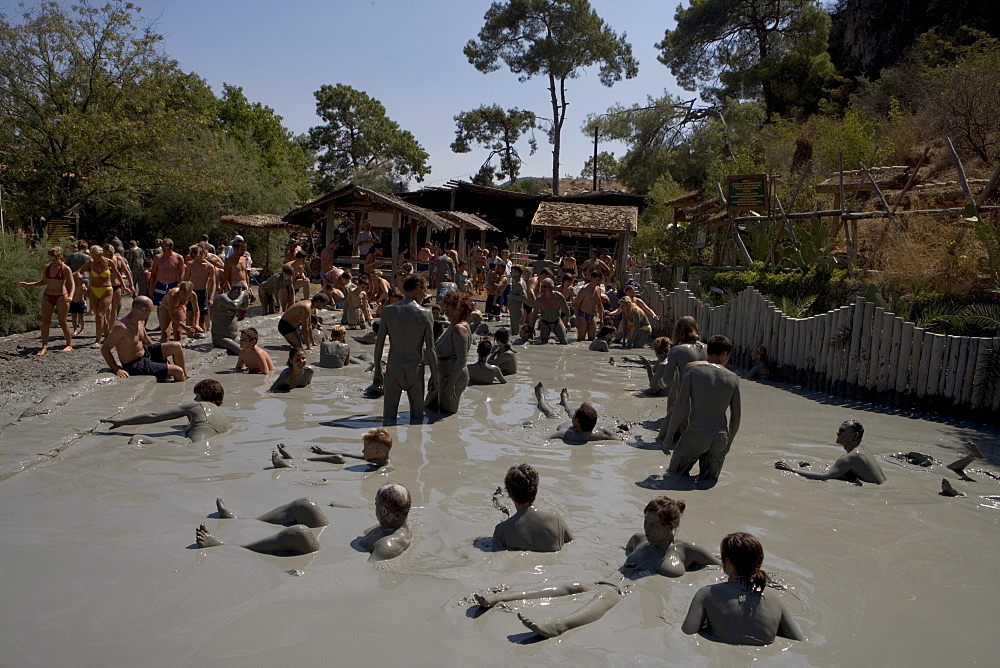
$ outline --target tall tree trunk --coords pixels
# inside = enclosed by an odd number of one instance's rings
[[[559,170],[561,127],[561,122],[559,105],[559,101],[556,92],[556,83],[554,75],[549,73],[551,102],[553,111],[553,127],[552,136],[553,150],[552,195],[559,195]]]

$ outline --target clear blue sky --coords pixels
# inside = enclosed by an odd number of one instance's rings
[[[481,165],[486,153],[454,154],[449,147],[455,132],[454,114],[490,103],[533,110],[540,116],[551,116],[545,80],[536,78],[522,84],[506,68],[485,76],[470,65],[462,52],[465,43],[478,35],[489,0],[133,0],[164,37],[164,50],[186,70],[199,74],[218,93],[223,82],[243,87],[248,98],[274,108],[291,131],[301,133],[318,123],[313,94],[322,84],[348,84],[383,102],[391,118],[413,134],[429,154],[432,171],[423,183],[440,185],[453,178],[469,178]],[[586,114],[605,111],[611,104],[643,102],[647,94],[660,95],[665,89],[683,95],[668,69],[657,61],[655,44],[672,24],[678,0],[590,0],[597,12],[617,33],[626,32],[640,65],[638,77],[607,88],[599,84],[596,67],[568,83],[569,112],[563,133],[562,174],[578,175],[592,150],[592,142],[578,130]],[[551,175],[551,147],[539,132],[539,151],[526,159],[521,175],[546,176]],[[600,149],[622,154],[622,145],[603,144]]]

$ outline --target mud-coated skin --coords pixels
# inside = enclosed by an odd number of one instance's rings
[[[391,339],[391,345],[384,375],[383,425],[396,425],[399,402],[404,390],[408,395],[411,422],[422,421],[424,413],[424,368],[425,358],[431,369],[431,376],[437,381],[437,359],[434,349],[432,312],[418,305],[409,295],[405,299],[384,308],[374,352],[376,363],[374,380],[379,381],[382,374],[380,366],[386,335]]]
[[[699,477],[706,479],[717,479],[721,471],[722,465],[740,425],[741,411],[738,376],[721,365],[708,362],[697,362],[687,366],[666,431],[667,435],[681,431],[681,438],[670,460],[669,472],[686,474],[690,471],[695,460],[700,462]],[[670,443],[665,440],[663,444],[664,452],[668,450]],[[682,430],[679,425],[686,421],[688,426]]]
[[[657,439],[662,441],[668,436],[667,427],[670,422],[677,395],[680,389],[683,374],[686,367],[690,362],[707,360],[707,348],[705,344],[700,342],[679,344],[672,346],[667,357],[666,364],[662,377],[664,384],[668,387],[667,412],[662,424]],[[676,431],[670,433],[668,442],[673,440],[676,435]],[[680,422],[676,429],[682,429],[686,426],[686,422]]]
[[[239,312],[246,309],[249,303],[249,291],[232,290],[227,293],[220,293],[215,297],[212,307],[212,343],[214,347],[223,348],[233,354],[239,355],[240,351],[238,325],[237,317]]]
[[[148,424],[187,417],[189,421],[188,425],[185,429],[186,436],[193,442],[201,442],[229,430],[231,425],[229,419],[219,407],[209,402],[190,401],[182,403],[175,408],[139,414],[131,417],[105,421],[113,427]],[[135,437],[134,443],[153,443],[152,437]]]

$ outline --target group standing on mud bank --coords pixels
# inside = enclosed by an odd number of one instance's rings
[[[381,278],[378,238],[369,227],[357,236],[367,252],[358,269],[336,269],[325,248],[319,290],[312,296],[307,255],[296,238],[290,239],[280,280],[267,289],[279,314],[276,336],[261,323],[239,327],[253,296],[250,258],[244,240],[237,235],[219,256],[204,238],[182,257],[167,238],[138,278],[129,266],[137,257],[122,259],[95,244],[86,260],[72,269],[54,248],[41,280],[27,285],[44,286],[43,323],[57,312],[71,351],[68,316],[79,282],[90,296],[103,358],[116,376],[151,375],[160,381],[188,379],[184,342],[211,332],[211,344],[236,357],[235,370],[266,375],[272,393],[301,393],[320,378],[309,359],[325,369],[342,369],[361,363],[373,374],[365,396],[382,396],[382,425],[363,434],[361,453],[311,446],[310,455],[297,459],[280,443],[269,457],[272,468],[291,470],[357,461],[368,467],[362,474],[393,475],[389,454],[405,391],[409,424],[458,419],[467,386],[489,394],[519,377],[519,358],[530,362],[534,345],[574,345],[574,352],[604,362],[616,345],[633,355],[621,359],[645,370],[648,385],[634,396],[658,406],[665,397],[657,440],[668,461],[663,480],[691,486],[671,488],[707,490],[717,483],[741,427],[740,376],[727,368],[734,345],[723,335],[703,337],[694,317],[677,318],[670,338],[652,334],[665,326],[639,295],[633,281],[615,287],[615,260],[590,248],[588,260],[578,266],[572,251],[551,262],[543,250],[531,266],[516,265],[507,250],[473,248],[467,252],[473,274],[454,248],[423,247],[408,273]],[[659,495],[645,506],[643,529],[625,543],[626,558],[618,573],[609,580],[475,594],[474,601],[485,610],[502,602],[590,593],[594,596],[568,616],[545,619],[519,613],[520,620],[536,634],[549,638],[600,619],[624,598],[631,580],[650,574],[675,579],[700,568],[721,568],[727,580],[696,591],[680,630],[733,644],[764,645],[779,637],[805,639],[762,569],[764,551],[757,537],[737,530],[724,535],[717,554],[676,537],[686,502]],[[535,507],[540,477],[528,461],[507,470],[501,491],[513,502],[514,512],[494,527],[491,549],[557,553],[586,530],[570,526],[557,511]],[[220,382],[206,378],[194,386],[195,398],[176,407],[106,421],[113,428],[187,418],[186,441],[205,443],[231,429],[223,407],[224,390]],[[267,512],[256,519],[283,527],[277,533],[241,547],[267,554],[309,554],[320,549],[322,528],[330,523],[315,501],[303,497]],[[577,448],[620,442],[631,428],[607,420],[589,400],[571,406],[566,388],[553,408],[541,382],[534,387],[538,410],[547,418],[566,418],[548,437]],[[412,497],[404,486],[390,482],[379,488],[373,508],[378,522],[355,541],[376,560],[396,559],[417,539],[408,523]],[[812,480],[839,480],[880,485],[887,479],[876,457],[861,445],[864,427],[850,419],[842,424],[836,439],[846,452],[824,472],[813,472],[805,462],[776,461],[774,468]],[[352,355],[346,328],[371,325],[356,342],[374,346],[373,355]],[[127,315],[115,321],[115,287],[138,293]],[[279,371],[262,343],[265,339],[289,345],[287,364]],[[202,524],[196,531],[197,545],[206,548],[225,544]],[[156,308],[161,342],[152,341],[146,326]],[[948,467],[960,474],[981,452],[970,450],[970,455]],[[340,324],[324,330],[323,317],[340,309]],[[134,434],[131,444],[161,444],[164,440]],[[220,499],[216,504],[220,519],[236,518]],[[480,286],[486,303],[480,313],[473,299]],[[944,479],[942,495],[961,495]],[[42,330],[43,354],[48,342],[48,325]],[[654,361],[640,353],[652,344]],[[267,281],[258,288],[263,303]]]

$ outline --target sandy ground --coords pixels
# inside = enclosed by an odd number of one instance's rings
[[[992,664],[997,595],[996,556],[1000,541],[1000,483],[983,472],[964,482],[939,465],[928,471],[882,462],[889,481],[883,486],[808,481],[773,469],[776,458],[830,462],[842,451],[832,442],[841,420],[857,417],[866,425],[865,445],[878,454],[917,449],[946,462],[960,454],[963,439],[974,438],[992,459],[976,467],[995,473],[1000,450],[996,428],[928,420],[796,392],[793,388],[743,381],[743,425],[717,487],[697,490],[663,481],[666,457],[652,445],[664,400],[637,397],[646,375],[579,346],[521,347],[518,373],[506,386],[468,387],[459,414],[434,424],[395,426],[392,471],[368,475],[357,468],[300,462],[299,469],[274,470],[268,457],[278,441],[299,457],[313,444],[360,450],[360,433],[378,423],[382,402],[361,397],[369,379],[358,366],[345,371],[318,369],[312,386],[287,395],[269,395],[267,378],[231,373],[232,360],[213,352],[191,351],[192,381],[157,385],[144,378],[99,384],[59,408],[9,424],[1,433],[0,563],[6,576],[0,619],[0,663],[15,665],[258,665],[320,663],[374,665],[636,665],[743,665],[760,660],[779,665],[867,665]],[[781,594],[809,640],[797,643],[780,639],[767,648],[732,647],[680,633],[679,627],[694,591],[723,577],[719,569],[705,569],[671,581],[653,575],[628,583],[618,574],[624,542],[641,527],[641,507],[659,493],[687,501],[679,536],[714,549],[725,532],[748,529],[764,542],[766,568],[788,589]],[[562,513],[577,538],[556,555],[484,550],[499,515],[489,500],[508,466],[527,461],[541,472],[538,506]],[[630,585],[630,594],[599,622],[543,642],[522,626],[512,610],[544,617],[568,612],[588,598],[511,604],[482,614],[468,599],[472,592],[490,587],[601,580]],[[129,434],[178,435],[177,422],[105,432],[99,418],[169,406],[190,397],[193,381],[212,376],[224,383],[232,431],[207,444],[128,445]],[[235,546],[274,531],[258,520],[217,518],[213,501],[220,496],[241,519],[304,495],[323,505],[332,525],[318,532],[322,550],[305,557],[266,557]],[[632,425],[621,442],[574,447],[547,438],[557,423],[538,414],[531,387],[541,379],[552,399],[566,385],[574,402],[589,400],[612,422]],[[389,480],[403,484],[413,493],[413,547],[396,560],[375,565],[351,543],[376,521],[371,504],[376,489]],[[283,355],[272,317],[254,320],[279,364]],[[194,545],[194,528],[202,522],[229,545],[203,550]],[[945,475],[969,496],[950,499],[937,495]],[[89,357],[65,354],[70,374]],[[31,385],[21,392],[41,395],[45,387]]]

